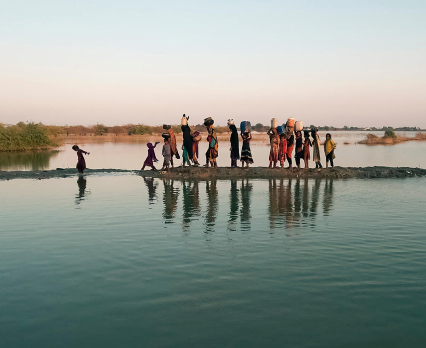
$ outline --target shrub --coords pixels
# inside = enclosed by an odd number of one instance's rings
[[[389,129],[385,131],[385,137],[391,138],[395,138],[396,136],[395,132],[393,130]]]

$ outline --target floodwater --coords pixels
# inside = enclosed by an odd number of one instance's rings
[[[92,175],[88,177],[42,180],[16,180],[0,182],[0,347],[380,347],[424,347],[426,342],[425,320],[426,314],[426,214],[426,178],[369,180],[267,180],[179,181],[143,178],[136,175]]]
[[[364,139],[369,132],[333,132],[333,138],[337,144],[335,165],[349,167],[383,166],[398,167],[415,167],[426,168],[426,142],[408,142],[392,146],[386,145],[371,146],[356,144],[360,140]],[[91,153],[86,159],[87,167],[93,169],[126,169],[131,170],[140,169],[147,155],[147,148],[145,144],[125,143],[95,143],[81,144],[82,148]],[[15,170],[46,170],[60,168],[75,168],[77,160],[76,152],[71,149],[72,144],[68,144],[53,152],[13,153],[0,153],[0,170],[10,171]],[[265,142],[252,142],[251,147],[255,166],[268,166],[269,145]],[[222,166],[230,166],[230,160],[229,141],[220,140],[218,164]],[[199,158],[201,164],[205,164],[205,153],[207,149],[207,142],[203,140],[200,144]],[[161,150],[162,144],[158,144],[156,154],[159,161],[157,167],[161,168],[162,162]],[[401,132],[400,135],[407,136],[414,136],[416,132]],[[325,139],[325,133],[320,133],[321,139]],[[152,139],[152,141],[160,141],[161,137]],[[310,166],[315,167],[314,163],[311,159]],[[178,165],[181,165],[182,160],[178,160]],[[323,155],[323,165],[326,159]],[[380,131],[377,135],[383,135]],[[179,150],[182,144],[178,144]]]

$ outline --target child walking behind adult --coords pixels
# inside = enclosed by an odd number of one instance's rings
[[[254,163],[250,147],[250,142],[252,138],[251,134],[250,132],[246,132],[241,135],[243,140],[243,143],[241,152],[241,156],[242,168],[244,168],[244,163],[246,163],[246,168],[248,169],[249,168],[249,164],[253,164]]]
[[[309,137],[309,131],[304,131],[304,137],[305,137],[303,149],[304,156],[305,168],[306,170],[309,169],[310,152],[310,148],[312,145],[311,141]]]
[[[334,150],[336,148],[336,144],[335,143],[331,138],[331,134],[327,132],[326,136],[326,140],[324,144],[324,149],[326,157],[326,168],[328,168],[328,163],[330,162],[331,167],[334,167],[334,163],[333,161],[335,157]]]
[[[142,170],[144,170],[146,166],[151,167],[151,170],[156,170],[156,169],[153,162],[158,162],[158,161],[155,154],[155,150],[154,150],[157,144],[159,144],[159,142],[155,142],[155,143],[153,146],[151,142],[147,143],[148,151],[148,155],[141,169]]]
[[[73,150],[77,152],[78,160],[76,167],[80,174],[84,173],[83,172],[86,168],[86,163],[83,154],[90,155],[90,153],[85,151],[81,149],[76,145],[75,144],[72,148]]]
[[[313,159],[316,165],[317,170],[322,168],[320,156],[320,142],[318,134],[318,129],[316,128],[311,130],[311,134],[313,141],[312,140],[313,152]]]
[[[169,142],[169,138],[165,138],[164,141],[163,149],[162,150],[162,154],[164,158],[163,166],[161,170],[165,170],[169,171],[169,169],[171,157],[172,152],[171,151],[171,147]]]

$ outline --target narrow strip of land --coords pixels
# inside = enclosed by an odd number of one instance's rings
[[[97,175],[130,174],[156,178],[173,179],[203,180],[220,179],[232,179],[237,178],[260,179],[283,178],[372,178],[395,178],[418,177],[426,177],[426,169],[417,168],[399,167],[338,167],[320,170],[314,169],[305,170],[303,169],[294,169],[291,171],[287,169],[270,169],[262,167],[255,167],[247,169],[224,167],[215,168],[193,167],[178,167],[170,170],[170,172],[154,171],[149,170],[145,171],[133,170],[109,169],[87,169],[83,175]],[[63,169],[59,168],[55,170],[39,171],[0,171],[0,180],[25,179],[38,179],[63,178],[79,175],[75,168],[69,168]]]

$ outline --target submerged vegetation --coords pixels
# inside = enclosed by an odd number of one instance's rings
[[[25,123],[21,122],[15,125],[10,125],[6,126],[0,123],[0,151],[14,151],[39,150],[48,149],[52,147],[58,146],[58,143],[51,138],[51,133],[48,128],[40,123]]]
[[[419,132],[413,137],[408,137],[396,135],[393,130],[386,130],[383,138],[373,134],[368,134],[366,138],[358,143],[360,144],[373,145],[392,145],[401,143],[409,141],[426,141],[426,134]]]

